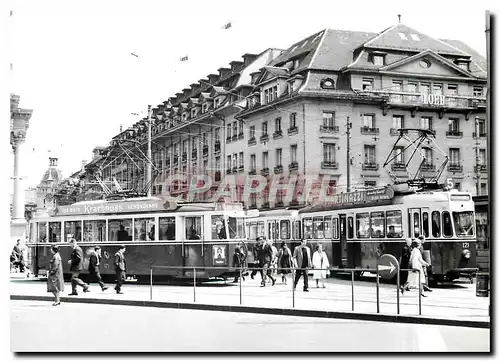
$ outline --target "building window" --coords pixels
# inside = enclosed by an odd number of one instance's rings
[[[232,131],[231,133],[232,128],[231,127],[231,123],[227,124],[227,133],[226,137],[227,139],[231,139],[231,137],[232,135],[231,136]]]
[[[449,118],[449,123],[448,121],[449,128],[448,135],[460,135],[459,119],[457,118]]]
[[[233,124],[233,132],[232,137],[234,138],[238,136],[238,124],[239,123],[235,122]]]
[[[218,98],[217,97],[214,101],[214,108],[217,108],[218,107],[220,103],[220,99]]]
[[[433,154],[432,149],[427,147],[423,147],[422,149],[424,154],[425,160],[424,166],[425,165],[433,165]]]
[[[244,129],[244,122],[241,120],[239,120],[239,135],[243,135]]]
[[[249,131],[250,129],[249,133],[249,137],[250,139],[254,139],[255,137],[255,126],[250,126]]]
[[[419,88],[421,96],[422,95],[421,99],[422,103],[426,98],[427,100],[429,93],[430,95],[430,84],[428,83],[420,83]]]
[[[483,119],[476,118],[477,126],[477,131],[478,135],[475,136],[477,137],[486,137],[487,130],[486,129],[486,121]]]
[[[405,34],[401,32],[398,33],[398,34],[401,40],[408,40]]]
[[[483,87],[475,86],[473,88],[473,96],[476,97],[483,97]]]
[[[376,181],[373,181],[369,180],[371,181],[364,181],[364,186],[367,187],[376,187]]]
[[[281,117],[279,117],[275,119],[275,131],[276,133],[280,133],[282,132],[281,125]]]
[[[273,100],[276,100],[278,97],[278,88],[279,87],[276,86],[272,87],[273,96]]]
[[[376,163],[375,152],[375,146],[373,145],[365,145],[364,148],[364,164],[374,164]]]
[[[456,191],[461,191],[461,183],[459,182],[455,182],[454,185],[454,189],[458,190]]]
[[[282,150],[283,149],[280,148],[276,149],[276,166],[279,167],[277,166],[282,166]]]
[[[382,55],[373,55],[373,64],[379,66],[383,66],[384,64],[384,56]]]
[[[240,169],[244,169],[244,154],[245,153],[241,152],[239,154],[239,167]]]
[[[479,149],[479,165],[486,165],[486,149]]]
[[[449,151],[450,164],[453,165],[459,165],[460,163],[460,149],[456,148],[450,148]]]
[[[375,128],[375,115],[371,114],[365,114],[361,117],[363,117],[363,127],[366,128],[372,129]]]
[[[335,144],[331,144],[325,143],[323,145],[323,162],[329,164],[334,164],[335,162]]]
[[[262,136],[267,136],[268,134],[268,124],[267,122],[263,122],[262,125]]]
[[[464,70],[468,71],[468,63],[466,62],[458,62],[458,67]]]
[[[229,155],[227,157],[227,163],[226,167],[229,172],[230,172],[231,168],[232,157],[233,156]]]
[[[215,128],[215,139],[216,143],[218,141],[220,141],[220,128]]]
[[[271,90],[268,89],[264,90],[264,96],[265,102],[266,104],[270,102],[269,96],[270,92],[270,91]]]
[[[323,111],[322,113],[323,123],[323,127],[326,129],[333,130],[335,126],[335,112],[331,111]]]
[[[420,41],[420,39],[418,35],[416,34],[410,34],[410,36],[412,39],[412,40],[416,41]]]
[[[268,161],[268,152],[263,152],[262,163],[263,170],[264,169],[268,169],[269,166]]]
[[[371,78],[363,78],[362,83],[362,90],[366,91],[370,91],[374,89],[373,88],[374,80]]]
[[[403,165],[405,164],[404,157],[404,147],[395,147],[393,152],[394,162],[394,163],[399,165]]]
[[[420,127],[421,129],[432,130],[432,117],[424,116],[422,117],[421,118]]]
[[[403,90],[403,82],[400,80],[393,80],[392,84],[391,91],[395,93],[391,96],[391,100],[393,101],[400,102],[402,101],[402,95],[400,94]]]
[[[393,115],[392,124],[392,128],[395,130],[399,129],[404,128],[404,116],[400,115]]]
[[[480,186],[480,195],[487,195],[488,193],[487,188],[487,184],[485,183],[481,183]]]
[[[238,167],[238,154],[234,153],[233,156],[233,171],[237,169]]]
[[[296,114],[295,112],[290,114],[290,124],[289,128],[292,129],[296,128],[296,118],[297,112]]]
[[[215,170],[218,172],[220,172],[221,168],[221,160],[220,156],[217,156],[215,159]]]
[[[297,163],[297,145],[291,145],[290,148],[290,159],[291,163]]]
[[[257,155],[253,154],[251,155],[250,156],[250,170],[253,171],[256,169],[256,156]]]
[[[432,93],[435,95],[443,95],[443,85],[441,84],[433,84],[432,89],[433,89]]]

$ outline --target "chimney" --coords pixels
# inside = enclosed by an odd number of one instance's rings
[[[244,63],[245,62],[237,61],[233,61],[229,63],[231,66],[231,70],[232,72],[240,68]]]
[[[219,75],[215,74],[210,74],[206,77],[208,77],[209,81],[210,84],[215,85],[216,83],[219,79]]]
[[[222,78],[223,77],[231,71],[231,69],[229,68],[223,68],[223,67],[218,69],[219,75]]]
[[[247,53],[241,56],[244,60],[244,64],[247,65],[254,61],[258,56],[258,55]]]

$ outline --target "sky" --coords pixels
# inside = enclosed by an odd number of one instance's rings
[[[6,18],[6,64],[13,63],[7,78],[8,92],[20,95],[20,107],[34,110],[26,140],[21,150],[21,174],[24,188],[37,186],[48,166],[48,157],[58,157],[64,178],[78,170],[83,160],[91,160],[93,147],[107,145],[123,124],[124,129],[146,116],[147,105],[156,106],[183,89],[241,57],[245,53],[259,53],[270,47],[286,48],[306,37],[325,28],[372,32],[377,33],[397,23],[399,13],[403,23],[431,37],[462,40],[482,54],[486,55],[485,28],[485,9],[495,10],[494,1],[475,1],[473,6],[458,6],[456,1],[338,1],[201,1],[43,1],[16,0],[8,7],[14,12]],[[13,175],[13,155],[10,149],[8,168]],[[226,30],[221,28],[229,21],[233,26]],[[179,60],[188,55],[187,63]]]

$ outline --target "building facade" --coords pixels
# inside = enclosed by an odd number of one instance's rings
[[[242,61],[236,61],[186,88],[152,110],[152,160],[155,177],[152,187],[153,195],[166,194],[198,200],[214,198],[219,186],[230,179],[236,196],[240,197],[253,176],[263,176],[268,182],[263,190],[241,199],[247,207],[262,208],[301,205],[321,197],[317,189],[326,183],[329,193],[390,184],[396,178],[403,182],[419,170],[421,177],[432,177],[446,161],[440,180],[458,189],[480,195],[487,194],[486,59],[460,41],[435,39],[400,23],[377,34],[326,29],[301,40],[285,50],[269,49],[258,55],[245,54]],[[116,136],[86,168],[89,180],[97,174],[111,188],[145,190],[147,122],[145,118]],[[417,163],[408,163],[413,154],[410,140],[403,138],[396,149],[392,148],[402,129],[430,130],[426,133],[433,141],[425,140]],[[192,182],[201,183],[198,194],[189,194]],[[384,163],[392,154],[395,161],[385,167]],[[285,193],[279,185],[291,185]],[[200,180],[199,175],[208,175],[210,180]]]

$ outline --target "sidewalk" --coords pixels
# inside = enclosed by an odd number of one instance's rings
[[[97,284],[91,284],[90,293],[79,290],[79,296],[73,297],[66,296],[71,292],[71,286],[67,282],[61,298],[62,302],[76,302],[149,306],[173,308],[219,310],[260,313],[282,314],[369,320],[462,326],[489,328],[490,318],[488,314],[490,299],[475,296],[475,284],[462,283],[434,288],[432,292],[424,293],[428,296],[422,299],[422,316],[418,314],[418,294],[415,289],[400,296],[400,315],[397,314],[397,299],[396,286],[391,284],[380,284],[380,313],[377,313],[376,298],[376,283],[367,281],[354,281],[354,311],[352,311],[351,292],[351,280],[328,278],[326,288],[316,288],[315,281],[310,279],[309,293],[302,292],[302,281],[300,281],[295,294],[295,306],[293,307],[292,289],[290,279],[287,285],[282,284],[279,276],[275,286],[260,287],[260,277],[256,276],[255,281],[248,278],[241,285],[241,305],[239,283],[230,283],[216,282],[200,286],[187,286],[153,285],[151,298],[149,285],[137,285],[133,283],[126,283],[123,288],[124,294],[117,295],[110,284],[108,291],[102,292]],[[46,292],[46,281],[33,278],[11,278],[10,289],[11,299],[53,300],[52,294]]]

